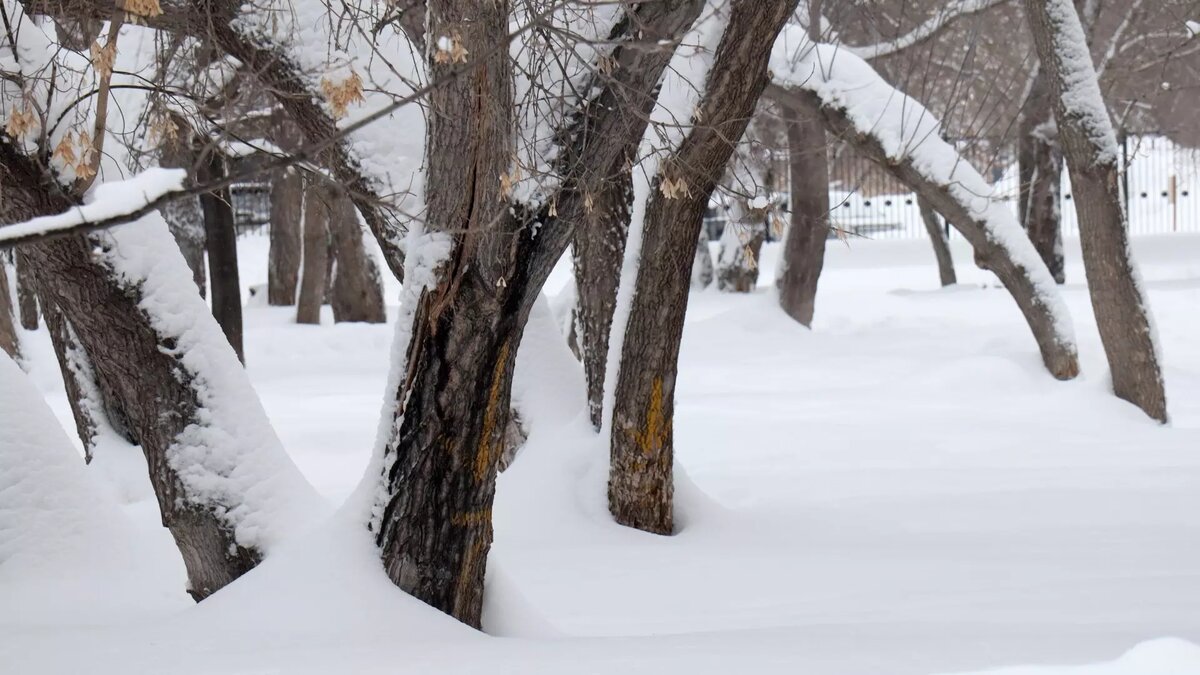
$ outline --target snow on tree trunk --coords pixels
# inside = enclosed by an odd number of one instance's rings
[[[790,220],[785,237],[784,249],[776,283],[781,307],[788,315],[805,326],[811,326],[815,309],[815,298],[824,260],[825,247],[829,231],[828,153],[824,128],[816,111],[799,111],[793,106],[784,106],[787,124],[790,177]]]
[[[303,258],[299,296],[297,302],[297,323],[319,325],[321,307],[324,303],[328,270],[329,242],[329,204],[332,197],[320,181],[307,181],[303,203]]]
[[[691,289],[696,290],[703,290],[712,284],[715,276],[715,268],[710,247],[710,241],[706,225],[702,225],[697,239],[691,277]]]
[[[269,235],[268,292],[268,303],[273,306],[292,306],[296,303],[302,251],[303,190],[304,180],[298,171],[289,168],[276,174],[271,187],[271,207]]]
[[[504,195],[504,176],[512,176],[513,139],[512,62],[506,50],[489,51],[487,47],[506,38],[508,9],[490,1],[437,0],[429,4],[429,30],[447,54],[429,54],[430,78],[447,83],[431,92],[425,185],[427,234],[415,225],[410,231],[405,273],[405,294],[398,323],[387,406],[367,484],[372,507],[370,519],[388,576],[403,590],[470,625],[479,626],[487,555],[492,541],[491,513],[497,467],[504,450],[515,358],[525,323],[542,287],[602,187],[636,151],[672,49],[637,49],[646,40],[672,46],[704,6],[696,0],[630,4],[607,36],[609,68],[579,68],[583,82],[561,82],[563,96],[579,105],[552,119],[537,137],[558,139],[554,169],[562,184],[531,204]],[[454,42],[469,46],[475,69],[471,78],[444,78],[453,65]],[[498,105],[478,105],[478,100],[497,101]]]
[[[1018,160],[1020,181],[1018,213],[1021,221],[1035,247],[1058,284],[1065,283],[1060,207],[1063,160],[1056,136],[1053,105],[1044,73],[1040,69],[1035,77],[1026,106],[1020,117],[1018,128]]]
[[[796,0],[734,0],[729,9],[729,18],[713,56],[700,53],[673,70],[698,69],[692,87],[707,79],[703,96],[692,114],[691,99],[672,102],[678,120],[692,116],[694,125],[659,165],[641,210],[641,245],[632,302],[624,329],[611,422],[611,457],[608,491],[610,511],[618,523],[655,533],[673,533],[673,409],[679,350],[695,248],[705,208],[736,147],[730,139],[741,139],[768,78],[766,66],[774,39],[796,6]],[[707,74],[695,62],[705,57],[713,60]]]
[[[956,275],[945,229],[937,213],[927,199],[918,196],[918,204],[922,219],[934,251],[939,273],[940,281],[943,287],[957,284]]]
[[[226,188],[219,191],[201,194],[200,199],[203,215],[210,284],[212,290],[211,305],[213,314],[240,360],[244,363],[242,303],[237,254],[237,233],[230,191]],[[214,152],[203,159],[201,167],[197,172],[197,180],[203,183],[220,179],[226,175],[226,164],[224,158]]]
[[[604,186],[592,209],[577,226],[573,240],[577,311],[576,318],[577,338],[586,375],[590,419],[597,430],[601,427],[605,373],[608,356],[608,346],[629,225],[633,195],[633,174],[631,169],[621,171],[613,180]]]
[[[331,253],[335,261],[333,278],[331,303],[335,322],[385,323],[386,319],[382,285],[379,269],[374,258],[365,247],[358,213],[353,204],[344,194],[338,194],[330,207]]]
[[[758,262],[762,246],[766,239],[767,225],[760,217],[753,217],[748,220],[727,223],[722,233],[715,271],[718,289],[723,292],[751,293],[757,285],[759,273]]]
[[[36,280],[34,271],[35,267],[29,260],[22,249],[17,249],[16,256],[16,281],[20,323],[25,330],[36,331],[39,326],[39,317],[38,302],[36,292]]]
[[[1115,136],[1100,90],[1080,19],[1070,0],[1025,0],[1025,6],[1037,50],[1051,92],[1059,137],[1070,176],[1079,222],[1083,257],[1089,291],[1117,396],[1133,403],[1154,419],[1164,422],[1168,419],[1161,364],[1151,313],[1129,246],[1126,215],[1120,195],[1119,154]]]
[[[10,282],[8,270],[9,265],[4,261],[4,255],[0,252],[0,349],[14,359],[20,358],[20,349],[19,340],[16,328],[16,318],[13,310],[15,304]]]
[[[849,143],[862,155],[875,161],[941,213],[974,246],[977,263],[995,273],[1019,306],[1037,342],[1046,368],[1057,379],[1071,379],[1079,373],[1072,321],[1053,278],[1007,205],[993,195],[993,188],[941,138],[939,122],[922,105],[891,87],[865,62],[835,46],[811,43],[802,31],[787,31],[777,44],[772,62],[777,84],[771,94],[782,101],[818,108],[829,132]]]

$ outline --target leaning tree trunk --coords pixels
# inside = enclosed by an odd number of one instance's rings
[[[331,251],[335,261],[331,302],[335,322],[385,323],[386,317],[380,272],[374,258],[366,249],[363,239],[363,229],[353,202],[340,193],[330,207],[329,227],[332,241]]]
[[[447,83],[431,92],[427,134],[426,220],[431,231],[414,240],[398,331],[407,345],[404,364],[388,386],[394,405],[390,432],[380,452],[380,479],[372,522],[387,575],[403,590],[470,625],[480,626],[486,558],[492,541],[491,508],[508,419],[513,367],[523,328],[543,284],[573,237],[573,230],[605,183],[637,149],[654,105],[656,88],[674,50],[645,50],[625,43],[673,45],[705,6],[697,0],[677,0],[629,5],[609,36],[614,47],[609,56],[615,67],[590,75],[592,81],[575,90],[591,97],[568,108],[579,112],[561,121],[559,169],[564,181],[554,197],[534,212],[503,197],[500,177],[509,170],[513,149],[512,63],[506,50],[487,47],[507,43],[509,3],[490,0],[431,0],[428,25],[433,34],[454,35],[478,57],[470,78],[447,76],[455,65],[430,57],[431,78]]]
[[[274,306],[293,306],[296,302],[302,251],[302,235],[304,180],[299,171],[288,169],[277,174],[272,182],[271,189],[270,233],[268,273],[268,304]]]
[[[608,346],[629,225],[633,197],[632,170],[623,170],[605,185],[592,209],[577,226],[573,242],[576,289],[576,325],[586,377],[590,419],[597,430],[601,427],[605,373],[608,355]]]
[[[696,290],[703,290],[713,283],[715,275],[715,268],[710,248],[710,240],[708,234],[707,227],[702,225],[697,239],[691,278],[691,289]]]
[[[242,303],[237,254],[237,232],[229,188],[224,188],[219,191],[201,194],[200,201],[203,212],[210,281],[212,292],[212,312],[238,357],[244,363]],[[226,175],[225,159],[213,150],[202,160],[197,179],[201,182],[214,181]]]
[[[23,247],[16,250],[16,281],[20,323],[25,330],[34,331],[39,328],[39,314],[36,290],[35,266],[24,252]]]
[[[303,237],[303,261],[299,297],[297,303],[297,324],[319,325],[321,308],[324,303],[327,282],[329,247],[329,224],[331,193],[320,181],[306,183],[304,202]]]
[[[819,279],[823,268],[825,247],[828,236],[830,212],[826,134],[816,111],[802,111],[786,104],[783,109],[786,116],[790,173],[790,220],[784,246],[783,255],[776,282],[781,308],[796,321],[811,328],[815,308],[815,300]]]
[[[15,360],[19,360],[20,352],[14,310],[14,299],[10,287],[7,265],[1,252],[0,255],[0,350],[6,353]]]
[[[857,152],[878,164],[944,216],[973,246],[977,264],[993,272],[1010,293],[1021,310],[1039,347],[1045,367],[1056,379],[1071,379],[1079,374],[1078,359],[1070,317],[1052,278],[1021,231],[1019,224],[1007,209],[998,204],[980,203],[980,198],[989,200],[986,181],[966,162],[954,163],[948,176],[943,174],[944,164],[934,166],[920,159],[927,152],[950,155],[955,151],[938,137],[923,137],[920,144],[889,151],[878,134],[903,134],[912,132],[892,128],[886,119],[863,119],[850,113],[840,95],[820,89],[821,81],[814,76],[789,87],[772,86],[770,95],[785,103],[813,107],[819,110],[828,132],[850,144]],[[904,106],[908,104],[904,94],[896,91],[890,94],[893,105]],[[872,85],[882,88],[888,85],[877,76]],[[851,65],[869,69],[865,62],[856,63]]]
[[[49,283],[38,288],[69,322],[99,381],[114,395],[114,404],[126,413],[132,433],[142,444],[163,521],[175,540],[187,569],[189,592],[199,601],[256,565],[263,553],[263,543],[282,536],[291,515],[316,506],[317,498],[279,445],[242,369],[199,296],[175,292],[181,285],[190,283],[174,245],[164,225],[130,225],[130,232],[64,237],[23,246],[23,251]],[[32,160],[0,145],[0,179],[6,187],[6,199],[0,206],[0,221],[18,222],[39,216],[60,214],[77,205]]]
[[[204,212],[199,199],[194,197],[188,197],[169,202],[160,210],[191,272],[199,293],[204,298],[207,294],[207,280],[205,254],[207,243]]]
[[[1054,129],[1054,110],[1051,95],[1044,71],[1039,68],[1025,109],[1019,119],[1018,160],[1020,180],[1019,195],[1019,213],[1021,222],[1042,259],[1058,284],[1065,283],[1060,206],[1063,160]]]
[[[1164,385],[1148,300],[1141,285],[1128,242],[1127,217],[1121,200],[1117,142],[1105,108],[1080,20],[1070,0],[1026,0],[1025,5],[1039,56],[1052,94],[1058,131],[1070,177],[1079,221],[1083,258],[1092,304],[1111,371],[1115,395],[1135,404],[1154,419],[1164,422],[1168,419]]]
[[[768,79],[767,64],[775,38],[797,5],[796,0],[734,0],[695,118],[704,121],[693,127],[676,151],[664,160],[653,182],[645,212],[642,246],[630,313],[625,329],[611,427],[611,458],[608,489],[609,509],[618,523],[655,533],[673,533],[673,410],[678,357],[695,247],[707,203],[743,132]],[[681,191],[660,189],[666,180],[687,186]]]
[[[942,287],[955,285],[957,280],[946,232],[935,210],[925,198],[918,196],[918,204],[923,222],[935,253],[941,283]]]

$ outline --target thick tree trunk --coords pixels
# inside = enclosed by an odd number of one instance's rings
[[[1056,119],[1078,214],[1085,269],[1092,303],[1111,372],[1116,395],[1136,405],[1155,420],[1168,421],[1165,392],[1148,301],[1140,284],[1129,246],[1126,215],[1121,198],[1116,137],[1103,102],[1079,17],[1069,0],[1026,0],[1025,5],[1039,56],[1053,98]]]
[[[268,274],[268,303],[273,306],[293,306],[296,302],[302,251],[302,235],[304,180],[298,171],[289,169],[278,173],[272,182],[271,195],[270,235]]]
[[[597,202],[576,229],[574,240],[574,267],[577,309],[576,324],[587,382],[589,413],[593,426],[599,431],[601,425],[605,372],[608,355],[608,346],[629,225],[633,196],[632,171],[623,171],[605,186]]]
[[[323,304],[327,285],[329,246],[329,205],[333,195],[319,182],[308,182],[304,198],[303,247],[303,262],[299,297],[297,303],[297,323],[319,325],[321,308]]]
[[[956,274],[945,229],[935,210],[926,198],[918,197],[918,204],[923,222],[935,253],[941,285],[944,287],[956,284]]]
[[[1025,258],[1019,247],[1026,246],[1030,255],[1036,256],[1030,243],[1011,240],[978,210],[977,195],[960,193],[956,184],[933,179],[911,155],[893,156],[887,151],[870,128],[861,128],[840,104],[824,105],[819,95],[808,89],[791,89],[772,86],[772,95],[780,100],[819,109],[828,132],[846,141],[858,152],[874,161],[915,192],[946,218],[973,246],[977,264],[995,273],[1019,306],[1037,342],[1046,368],[1056,379],[1071,379],[1079,374],[1078,359],[1069,318],[1047,270],[1037,261],[1041,270],[1027,267],[1019,261]],[[974,171],[964,164],[955,171]]]
[[[723,292],[751,293],[757,286],[759,274],[758,260],[766,238],[767,226],[765,222],[755,218],[741,222],[731,222],[726,225],[720,241],[720,249],[716,266],[716,277],[718,289]]]
[[[20,352],[19,340],[16,329],[16,318],[14,312],[14,297],[10,287],[9,276],[6,262],[0,253],[0,350],[6,353],[15,360],[19,360]]]
[[[364,246],[363,233],[356,208],[344,194],[338,194],[331,207],[329,223],[332,241],[332,256],[335,260],[332,284],[331,303],[335,322],[385,323],[386,319],[381,277],[377,263]]]
[[[390,384],[396,414],[383,453],[376,516],[372,522],[388,576],[403,590],[473,626],[479,626],[486,559],[492,540],[491,509],[509,409],[512,371],[524,324],[545,280],[572,239],[573,230],[604,183],[618,172],[643,137],[658,84],[674,50],[630,47],[624,42],[673,44],[705,6],[697,0],[678,0],[630,5],[610,36],[616,46],[610,57],[616,66],[577,90],[595,94],[575,108],[582,112],[563,121],[560,171],[565,178],[556,198],[533,213],[502,199],[500,178],[509,168],[514,147],[511,96],[512,65],[506,50],[489,51],[489,45],[506,43],[508,2],[433,0],[427,17],[433,35],[455,35],[480,58],[471,78],[444,77],[454,65],[431,59],[431,77],[448,82],[431,93],[427,154],[427,246],[451,245],[440,266],[427,259],[416,267],[424,284],[408,283],[400,329],[409,336],[404,368]]]
[[[22,248],[16,251],[16,280],[20,322],[24,330],[35,331],[39,328],[39,311],[36,290],[36,279],[34,271],[36,267],[29,259]]]
[[[1054,113],[1050,90],[1043,71],[1039,68],[1025,109],[1020,117],[1018,147],[1018,158],[1020,180],[1019,197],[1019,214],[1021,221],[1035,247],[1058,284],[1065,282],[1060,209],[1063,158],[1054,133]]]
[[[824,260],[825,247],[828,236],[830,211],[826,135],[819,116],[814,110],[802,111],[793,106],[782,106],[786,116],[790,172],[790,220],[784,245],[783,255],[776,282],[781,308],[796,321],[811,328],[815,308],[815,298]]]
[[[211,303],[213,314],[240,360],[244,363],[242,303],[237,254],[237,236],[235,220],[229,190],[223,189],[217,192],[201,194],[200,201],[203,211],[210,282],[212,293]],[[216,180],[226,174],[225,161],[219,154],[213,152],[203,159],[198,172],[198,179],[201,183]]]
[[[733,0],[729,22],[717,50],[695,118],[704,122],[693,127],[678,149],[664,161],[653,183],[645,213],[642,247],[629,319],[625,329],[611,428],[611,457],[608,492],[610,511],[619,523],[657,534],[673,533],[673,411],[679,349],[694,253],[704,210],[768,81],[767,64],[775,38],[797,5],[796,0]],[[665,179],[686,182],[687,190],[670,198],[658,188]]]
[[[715,275],[715,268],[710,248],[710,241],[706,227],[702,225],[696,244],[695,255],[692,269],[691,286],[692,290],[703,290],[713,283]]]
[[[143,448],[164,524],[170,531],[182,555],[192,596],[201,600],[253,567],[263,554],[256,544],[240,544],[236,523],[252,511],[255,532],[272,532],[285,513],[315,497],[277,443],[230,348],[221,342],[201,299],[172,292],[184,277],[175,278],[160,258],[121,268],[127,255],[157,255],[151,251],[173,252],[169,233],[145,226],[137,232],[137,246],[121,247],[116,234],[64,237],[24,247],[24,252],[48,282],[38,287],[47,302],[68,321],[99,382],[113,395],[113,404],[126,414],[131,431]],[[7,223],[58,214],[78,204],[53,185],[34,161],[0,144],[0,179],[7,189],[0,216]],[[146,269],[146,276],[131,278],[121,272]],[[266,513],[254,505],[266,500],[275,510]],[[187,317],[186,328],[168,318]]]

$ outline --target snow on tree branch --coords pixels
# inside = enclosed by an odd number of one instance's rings
[[[86,231],[110,227],[134,221],[182,194],[182,185],[187,172],[180,169],[151,168],[126,180],[109,182],[99,185],[92,191],[90,201],[60,214],[35,218],[21,223],[0,227],[0,248]]]

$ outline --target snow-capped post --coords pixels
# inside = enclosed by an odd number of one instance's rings
[[[1052,98],[1059,137],[1070,176],[1079,222],[1083,258],[1092,304],[1112,376],[1114,392],[1158,421],[1166,422],[1168,418],[1160,358],[1150,309],[1129,245],[1126,215],[1120,193],[1119,152],[1111,121],[1105,107],[1080,19],[1070,0],[1024,0],[1027,16]]]
[[[577,226],[573,243],[573,261],[576,286],[576,317],[577,337],[587,381],[589,413],[593,426],[599,431],[601,425],[605,372],[608,355],[608,346],[629,225],[633,196],[633,170],[631,162],[627,169],[623,167],[620,173],[604,186],[593,202],[593,207]]]
[[[803,325],[811,327],[815,309],[815,301],[830,225],[830,210],[827,145],[825,130],[816,109],[800,109],[795,105],[781,105],[787,126],[790,173],[789,221],[784,240],[784,249],[776,280],[780,306],[792,318]]]
[[[642,212],[640,259],[620,353],[611,424],[611,459],[608,492],[610,512],[619,523],[654,533],[671,534],[674,529],[673,502],[673,411],[679,349],[697,238],[705,208],[768,81],[767,64],[775,38],[797,5],[797,0],[733,0],[728,7],[728,19],[704,83],[691,83],[705,92],[694,110],[674,111],[681,121],[691,115],[689,132],[660,161]]]
[[[938,268],[940,281],[943,287],[956,284],[957,280],[949,245],[947,234],[937,213],[927,199],[918,196],[918,205],[922,220],[933,247]]]
[[[1071,318],[1053,278],[1014,216],[980,174],[940,137],[940,122],[919,103],[890,86],[865,61],[835,45],[813,44],[802,34],[793,40],[778,40],[772,64],[776,79],[769,94],[797,106],[811,106],[819,111],[828,132],[850,144],[858,152],[883,167],[946,218],[974,246],[977,263],[995,273],[1017,302],[1038,344],[1044,364],[1054,377],[1067,380],[1079,374],[1078,360]]]
[[[778,222],[780,201],[774,191],[773,150],[777,145],[775,134],[767,118],[768,112],[760,108],[754,115],[736,150],[719,188],[730,200],[729,219],[722,233],[715,270],[718,289],[724,292],[748,293],[754,291],[758,283],[759,269],[758,261],[770,227]]]

